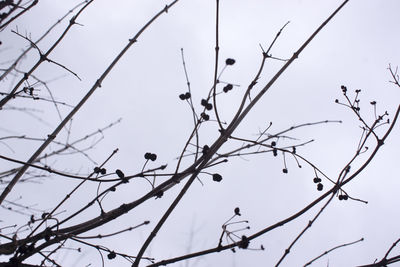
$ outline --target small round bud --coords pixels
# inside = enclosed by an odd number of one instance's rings
[[[227,84],[223,89],[224,92],[226,93],[231,90],[233,89],[233,85],[231,84]]]
[[[239,247],[239,248],[246,249],[248,248],[250,242],[246,236],[244,235],[243,235],[240,242]]]
[[[157,155],[152,153],[150,157],[150,159],[151,161],[155,161],[157,159]]]
[[[318,183],[317,188],[318,191],[322,191],[323,189],[323,184],[322,183]]]
[[[235,215],[241,216],[240,212],[240,208],[238,207],[237,206],[234,210]]]
[[[222,176],[220,174],[216,173],[217,174],[213,174],[213,181],[220,182],[222,180]]]
[[[318,183],[322,181],[321,180],[319,177],[315,177],[313,180],[314,183]]]
[[[107,256],[107,258],[111,260],[112,258],[113,260],[116,256],[116,253],[114,251],[110,252]]]
[[[232,65],[236,62],[235,59],[229,58],[227,58],[225,62],[227,66],[228,65]]]
[[[201,118],[202,118],[206,121],[208,121],[210,117],[209,116],[209,115],[203,112],[202,114],[201,112]]]

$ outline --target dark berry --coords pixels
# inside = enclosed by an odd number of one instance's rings
[[[246,236],[244,235],[243,235],[239,244],[239,248],[246,249],[248,248],[250,242]]]
[[[322,183],[318,183],[317,188],[318,191],[322,191],[323,189],[323,184]]]
[[[155,161],[157,159],[157,155],[152,153],[150,157],[150,159],[151,161]]]
[[[157,155],[153,153],[147,152],[146,154],[145,152],[144,158],[147,160],[155,161],[157,159]]]
[[[226,64],[227,65],[232,65],[236,62],[235,59],[229,58],[228,59],[227,58],[225,62]]]
[[[282,171],[284,172],[282,173],[286,173],[284,174],[288,173],[288,169],[286,168],[285,167]]]
[[[203,99],[201,101],[201,105],[204,106],[206,106],[208,104],[207,100]]]
[[[318,183],[322,181],[321,180],[319,177],[315,177],[313,180],[314,183]]]
[[[179,97],[181,100],[185,100],[186,98],[185,94],[180,94]]]
[[[211,110],[213,108],[212,104],[208,103],[207,103],[206,107],[205,105],[206,110]]]
[[[217,174],[213,174],[213,181],[220,182],[222,180],[222,176],[221,175],[216,173]]]
[[[106,170],[105,168],[101,168],[100,173],[103,175],[105,175],[107,171]]]
[[[231,90],[232,90],[233,86],[232,84],[227,84],[223,89],[224,92],[226,93]]]
[[[234,210],[235,215],[241,216],[240,212],[240,208],[238,207],[237,206]]]

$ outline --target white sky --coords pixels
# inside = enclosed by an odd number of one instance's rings
[[[335,98],[343,100],[339,86],[345,84],[350,92],[361,88],[361,112],[370,123],[374,118],[370,101],[377,100],[378,113],[387,110],[392,117],[399,102],[400,89],[389,83],[388,64],[400,65],[398,28],[400,4],[397,0],[352,0],[313,41],[257,105],[234,135],[252,139],[272,121],[271,133],[302,123],[331,119],[344,120],[342,124],[318,125],[292,132],[291,136],[299,139],[290,144],[316,139],[314,143],[298,149],[299,154],[303,155],[334,179],[355,151],[361,133],[358,120],[349,110],[334,103]],[[105,133],[105,139],[88,153],[100,163],[117,147],[120,152],[105,166],[110,172],[118,168],[129,174],[139,173],[144,163],[143,154],[149,151],[158,154],[157,164],[168,164],[168,172],[173,171],[179,154],[192,129],[192,119],[189,106],[177,96],[187,91],[179,50],[183,47],[196,108],[200,111],[200,100],[206,96],[213,82],[214,61],[215,1],[195,0],[181,0],[141,36],[74,119],[71,138],[77,138],[104,126],[122,117],[122,122]],[[160,260],[217,246],[222,224],[231,216],[235,207],[240,206],[243,219],[248,220],[252,230],[239,233],[249,235],[291,215],[320,195],[312,181],[314,174],[310,167],[298,169],[292,157],[287,157],[289,174],[282,174],[283,163],[281,155],[275,159],[270,153],[233,160],[208,171],[220,173],[224,178],[221,183],[214,183],[206,174],[200,175],[203,185],[196,181],[149,248],[146,254]],[[316,262],[314,266],[350,266],[370,263],[383,256],[392,243],[400,237],[398,204],[399,174],[398,148],[400,144],[397,124],[385,145],[365,172],[344,188],[352,197],[369,201],[368,205],[353,201],[334,201],[288,255],[282,266],[301,266],[324,251],[341,244],[364,238],[364,242],[338,250]],[[221,119],[229,122],[242,94],[257,71],[262,56],[259,44],[267,48],[277,32],[286,22],[290,21],[271,52],[276,57],[289,58],[317,27],[342,2],[337,0],[221,1],[220,28],[220,66],[229,57],[236,59],[236,64],[225,70],[220,80],[240,85],[227,94],[218,95],[218,103]],[[78,80],[64,70],[53,65],[45,64],[34,74],[44,80],[56,80],[48,84],[57,100],[73,105],[77,103],[126,43],[167,1],[116,1],[96,0],[77,20],[82,26],[76,25],[50,57],[76,72],[83,80]],[[297,220],[251,242],[251,247],[265,246],[265,251],[241,250],[234,254],[227,251],[172,266],[273,266],[287,247],[319,209],[317,208]],[[118,237],[101,240],[101,244],[120,252],[134,255],[182,186],[178,186],[159,200],[152,199],[141,207],[106,226],[96,230],[92,234],[112,232],[150,220],[151,224]],[[34,9],[0,34],[1,42],[1,63],[17,55],[26,42],[9,31],[16,28],[36,39],[62,15],[79,1],[41,0]],[[10,105],[34,107],[44,112],[38,114],[47,124],[40,122],[23,113],[7,110],[0,112],[0,137],[17,134],[44,137],[52,131],[59,121],[54,105],[38,102],[16,100]],[[7,200],[14,200],[21,196],[20,204],[37,204],[36,208],[50,210],[78,183],[61,177],[54,177],[41,182],[17,185]],[[132,182],[104,200],[104,209],[109,210],[142,195],[151,188],[143,180]],[[64,266],[102,266],[97,251],[85,247],[82,254],[66,250],[59,255],[58,262]],[[47,162],[61,170],[86,173],[95,166],[83,157],[64,156]],[[14,152],[0,143],[0,154],[26,161],[40,143],[8,141]],[[66,204],[60,217],[65,217],[95,196],[97,187],[92,184],[83,188]],[[208,144],[218,136],[216,124],[210,122],[201,130],[201,145]],[[28,216],[19,216],[2,209],[0,226],[27,222]],[[268,60],[257,89],[261,88],[283,63]],[[39,47],[45,51],[65,28],[66,21]],[[26,71],[34,62],[38,54],[33,51],[19,68]],[[79,222],[98,215],[98,206],[74,221]],[[106,266],[130,266],[125,260],[106,261]],[[1,83],[1,92],[7,91],[12,80]],[[14,165],[0,160],[0,171]],[[234,143],[222,147],[222,152],[241,144]],[[64,116],[71,109],[60,107]],[[64,131],[57,140],[66,140]],[[69,242],[68,247],[80,247],[75,243]]]

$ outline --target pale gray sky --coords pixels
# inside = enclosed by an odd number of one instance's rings
[[[303,52],[258,104],[234,134],[240,137],[254,139],[272,121],[271,134],[301,123],[325,120],[343,120],[342,124],[318,125],[292,132],[291,136],[299,139],[287,143],[295,144],[313,139],[317,141],[297,150],[334,179],[355,151],[361,133],[358,120],[348,109],[334,103],[335,98],[343,100],[340,87],[343,83],[351,92],[361,88],[362,115],[371,123],[375,117],[369,101],[376,100],[379,114],[387,110],[392,117],[399,102],[400,89],[389,83],[388,65],[397,66],[400,62],[398,27],[400,4],[397,0],[351,0]],[[88,153],[100,164],[117,147],[118,152],[106,166],[110,172],[118,168],[129,174],[139,173],[144,163],[143,154],[149,151],[158,154],[157,164],[168,164],[168,171],[173,172],[179,155],[193,127],[191,108],[177,96],[187,91],[180,53],[183,47],[195,106],[200,111],[200,100],[206,97],[213,82],[215,36],[215,0],[181,0],[141,36],[74,119],[71,138],[77,138],[122,118],[122,122],[104,133],[106,138]],[[314,173],[308,165],[299,170],[293,157],[287,156],[288,174],[282,174],[283,163],[282,156],[275,158],[270,153],[233,159],[208,171],[220,173],[224,178],[221,183],[212,182],[211,177],[204,174],[194,184],[152,243],[146,254],[160,260],[216,246],[223,224],[239,205],[244,220],[248,220],[251,230],[239,233],[249,235],[283,219],[299,210],[321,194],[312,180]],[[398,148],[400,144],[399,128],[397,124],[385,145],[368,168],[356,179],[343,188],[353,197],[369,201],[368,206],[360,202],[334,200],[314,225],[294,247],[281,266],[300,266],[334,246],[364,238],[364,242],[338,250],[316,262],[314,266],[352,266],[370,263],[383,256],[392,243],[400,237],[398,204],[399,174]],[[236,64],[226,69],[220,80],[239,85],[227,94],[217,96],[221,120],[229,122],[248,84],[255,75],[262,57],[259,43],[266,49],[281,27],[290,20],[271,52],[276,57],[289,58],[317,27],[342,2],[337,0],[221,1],[220,28],[220,67],[228,57],[236,59]],[[56,80],[48,84],[56,99],[74,105],[78,102],[131,37],[169,1],[116,1],[96,0],[81,16],[66,38],[50,57],[71,69],[81,77],[81,82],[62,69],[50,64],[42,65],[34,75],[46,81]],[[237,250],[235,254],[227,251],[190,261],[188,266],[274,266],[287,247],[319,210],[320,205],[302,217],[251,242],[250,247],[258,248],[262,243],[266,251]],[[138,209],[91,233],[109,233],[150,220],[151,224],[123,235],[94,242],[124,253],[134,255],[182,186],[178,185],[161,199],[152,199]],[[53,23],[79,1],[41,0],[35,8],[0,34],[2,62],[18,54],[26,41],[9,31],[18,27],[19,32],[28,34],[35,40]],[[0,113],[0,137],[12,134],[28,134],[35,137],[45,137],[57,126],[59,119],[53,104],[16,100],[10,105],[34,107],[44,112],[39,114],[47,124],[40,122],[23,113],[5,110]],[[37,204],[36,208],[49,210],[75,186],[77,181],[54,177],[41,182],[17,185],[8,199],[13,200],[23,196],[19,203]],[[130,183],[105,199],[104,208],[109,210],[142,195],[151,188],[147,182],[141,180]],[[85,247],[81,255],[74,251],[60,252],[57,261],[64,266],[102,266],[97,250]],[[47,162],[60,170],[87,173],[95,165],[81,157],[64,156]],[[24,160],[40,145],[35,142],[9,141],[12,151],[0,142],[0,154]],[[60,217],[64,217],[95,196],[97,187],[89,183],[66,204]],[[262,87],[283,63],[269,59],[256,90]],[[216,124],[208,122],[201,131],[201,145],[208,144],[218,136]],[[1,209],[2,226],[29,219]],[[66,21],[39,46],[45,51],[66,26]],[[38,54],[34,50],[19,68],[26,71],[33,63]],[[74,221],[80,222],[99,214],[97,206]],[[106,266],[129,266],[128,262],[118,258],[112,261],[106,260]],[[223,152],[241,145],[238,142],[222,147]],[[14,165],[0,160],[0,171]],[[1,83],[2,92],[7,91],[12,80]],[[60,107],[63,117],[69,112],[69,107]],[[83,247],[69,241],[67,247]],[[65,132],[58,137],[60,141],[65,140]],[[183,262],[170,266],[186,266]],[[330,183],[323,181],[327,189]]]

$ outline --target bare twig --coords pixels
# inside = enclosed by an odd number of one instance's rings
[[[95,91],[100,87],[102,82],[108,75],[121,58],[126,52],[137,40],[142,33],[163,13],[168,11],[168,8],[172,7],[178,0],[174,0],[171,4],[167,5],[143,26],[139,31],[134,37],[130,39],[128,43],[117,56],[107,68],[84,97],[81,100],[77,105],[64,119],[53,132],[52,134],[48,135],[48,139],[40,146],[27,162],[30,165],[44,150],[56,137],[62,129],[75,114],[86,102]],[[29,165],[24,165],[4,190],[0,196],[0,205],[2,202],[27,169],[28,169]],[[76,18],[92,1],[90,1],[79,11],[72,21],[74,22]],[[51,48],[45,55],[46,57],[51,52]],[[0,102],[0,108],[2,105],[1,100]],[[65,31],[63,36],[65,35]]]

